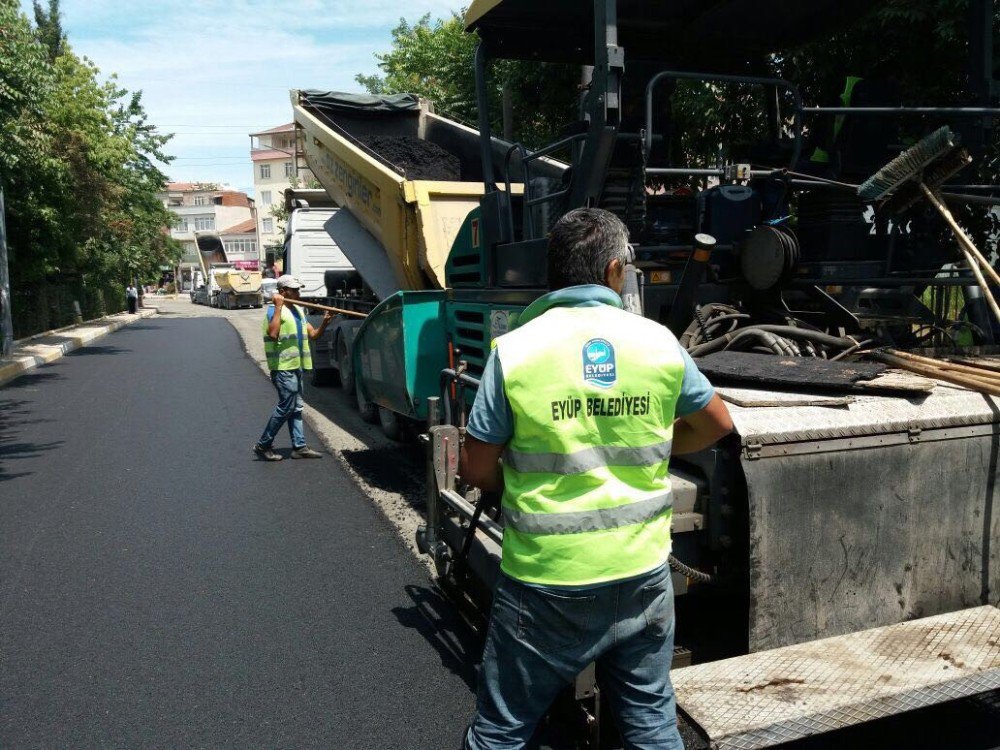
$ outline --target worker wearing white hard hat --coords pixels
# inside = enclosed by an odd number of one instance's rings
[[[319,328],[315,328],[307,321],[303,310],[290,303],[299,299],[302,283],[292,275],[283,275],[277,279],[277,290],[267,308],[263,327],[264,347],[272,382],[278,393],[278,402],[261,436],[253,447],[254,453],[265,461],[280,461],[283,457],[273,450],[273,443],[282,426],[287,422],[292,442],[291,458],[320,458],[322,454],[306,445],[302,414],[304,409],[303,390],[303,372],[312,368],[309,340],[320,339],[333,316],[326,312]]]

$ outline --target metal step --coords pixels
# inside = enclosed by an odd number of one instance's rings
[[[984,606],[970,609],[684,668],[671,673],[680,711],[707,734],[714,748],[721,750],[763,748],[1000,688],[1000,609]]]

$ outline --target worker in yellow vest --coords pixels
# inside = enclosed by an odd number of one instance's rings
[[[469,420],[461,458],[462,479],[487,491],[502,491],[503,537],[501,575],[495,590],[478,691],[477,713],[464,738],[469,750],[523,749],[555,696],[594,660],[599,683],[608,696],[627,748],[645,750],[682,748],[670,678],[674,629],[673,589],[667,561],[670,550],[671,500],[668,466],[670,456],[704,450],[733,429],[727,408],[667,328],[623,310],[620,295],[632,253],[624,224],[607,210],[584,208],[569,212],[553,227],[548,244],[549,293],[534,301],[518,318],[517,327],[495,340]]]
[[[306,319],[303,310],[284,301],[298,299],[302,284],[290,274],[277,278],[277,292],[268,306],[263,324],[264,348],[272,382],[278,392],[279,400],[263,433],[253,447],[254,454],[267,461],[280,461],[283,457],[273,450],[273,442],[282,425],[287,422],[292,441],[292,458],[321,458],[322,454],[306,445],[302,414],[304,408],[303,393],[303,371],[313,369],[309,341],[321,337],[333,316],[327,312],[319,328],[314,328]]]

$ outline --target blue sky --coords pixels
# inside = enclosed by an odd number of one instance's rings
[[[376,72],[374,53],[389,49],[391,30],[402,16],[412,22],[426,13],[443,18],[464,4],[450,0],[296,0],[286,3],[251,0],[62,0],[64,29],[75,52],[91,58],[104,74],[117,73],[122,84],[131,90],[141,89],[150,119],[164,131],[176,133],[167,150],[177,159],[163,169],[172,180],[225,182],[244,190],[252,186],[248,133],[288,122],[292,119],[288,91],[293,88],[319,88],[356,91],[355,74]],[[30,0],[21,0],[22,8],[30,14]]]

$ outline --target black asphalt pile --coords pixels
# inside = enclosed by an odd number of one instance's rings
[[[404,171],[406,179],[415,180],[461,181],[461,164],[458,157],[435,144],[409,136],[370,136],[362,140],[365,144],[384,159]]]

